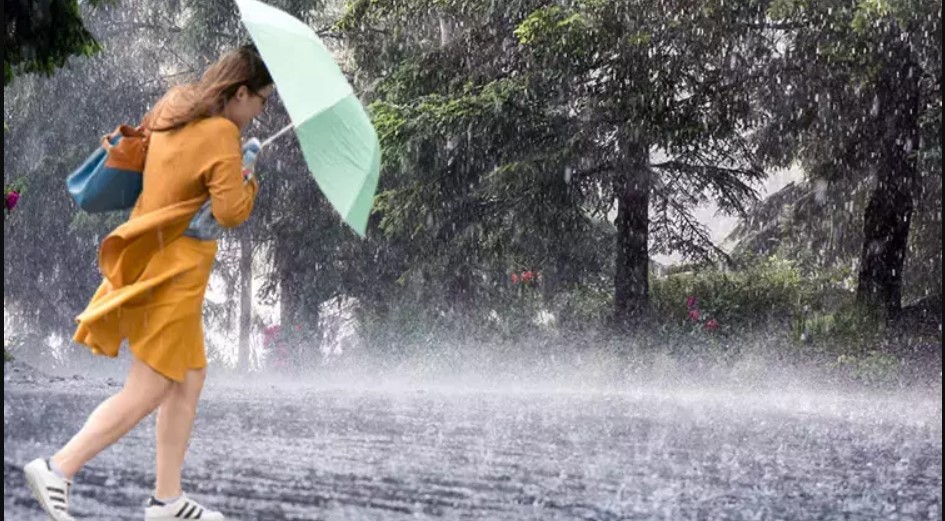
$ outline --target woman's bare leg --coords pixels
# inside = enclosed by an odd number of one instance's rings
[[[71,479],[84,464],[125,435],[144,418],[154,411],[167,394],[173,382],[137,359],[133,359],[123,389],[100,404],[89,417],[80,431],[59,451],[51,459],[67,478]]]
[[[157,457],[156,466],[157,476],[154,496],[162,500],[177,497],[182,493],[181,480],[181,473],[190,438],[199,400],[206,375],[206,368],[198,370],[188,370],[183,382],[174,384],[166,395],[159,408],[156,431],[157,441]]]

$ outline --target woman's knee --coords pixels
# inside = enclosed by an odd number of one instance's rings
[[[206,368],[188,370],[182,382],[175,383],[167,396],[166,401],[172,401],[179,406],[186,406],[191,408],[195,408],[203,387],[207,372]]]
[[[185,380],[191,380],[195,383],[199,383],[199,385],[202,385],[206,378],[207,374],[207,369],[208,368],[204,367],[199,369],[189,369],[185,377]]]
[[[174,382],[151,368],[139,360],[134,359],[124,386],[122,393],[136,401],[146,413],[152,411],[159,406],[171,390]]]
[[[182,385],[184,393],[190,397],[195,398],[200,396],[207,374],[207,367],[198,369],[191,369],[187,371]]]

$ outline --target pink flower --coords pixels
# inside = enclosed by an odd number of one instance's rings
[[[512,284],[516,284],[520,281],[519,280],[518,274],[514,273],[512,274],[511,275],[511,282]]]
[[[277,335],[280,333],[281,327],[280,325],[273,325],[265,328],[263,332],[264,336],[268,337],[272,337]]]
[[[529,271],[525,271],[522,275],[522,281],[526,283],[530,282],[533,278],[533,272]]]
[[[720,324],[714,319],[710,319],[704,326],[706,330],[713,331],[717,330],[720,328]]]
[[[698,301],[697,297],[693,296],[689,296],[688,298],[687,296],[687,306],[690,310],[695,309],[698,305]]]
[[[689,318],[693,321],[699,321],[701,317],[701,315],[698,309],[691,309],[689,312]]]
[[[281,330],[281,326],[277,324],[264,328],[263,332],[263,348],[270,348],[277,340],[280,334]]]
[[[17,205],[20,196],[19,192],[15,190],[12,190],[6,194],[5,199],[5,207],[7,211],[12,211]]]

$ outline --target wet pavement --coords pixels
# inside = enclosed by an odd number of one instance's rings
[[[239,520],[357,520],[458,519],[507,520],[936,520],[942,517],[942,458],[941,395],[885,397],[816,393],[760,393],[671,389],[604,392],[451,389],[441,387],[388,389],[285,387],[210,383],[202,403],[185,469],[185,489],[195,498]],[[67,379],[4,379],[4,518],[12,521],[44,520],[28,491],[20,470],[23,464],[60,446],[79,428],[93,408],[118,386]],[[76,518],[106,521],[143,518],[143,504],[153,485],[153,416],[89,464],[76,478],[72,508]]]

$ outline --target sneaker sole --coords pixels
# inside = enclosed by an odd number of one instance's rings
[[[29,466],[27,466],[24,470],[28,485],[34,497],[40,504],[46,514],[54,521],[64,521],[73,518],[64,518],[60,517],[60,512],[54,508],[50,501],[47,500],[45,496],[41,491],[42,489],[37,478]]]
[[[177,517],[173,515],[169,516],[151,517],[147,517],[147,514],[145,514],[144,521],[176,521],[182,519],[188,519],[184,518]],[[238,521],[225,516],[224,518],[216,518],[216,520],[223,521]],[[201,519],[205,520],[210,518],[203,517]]]

